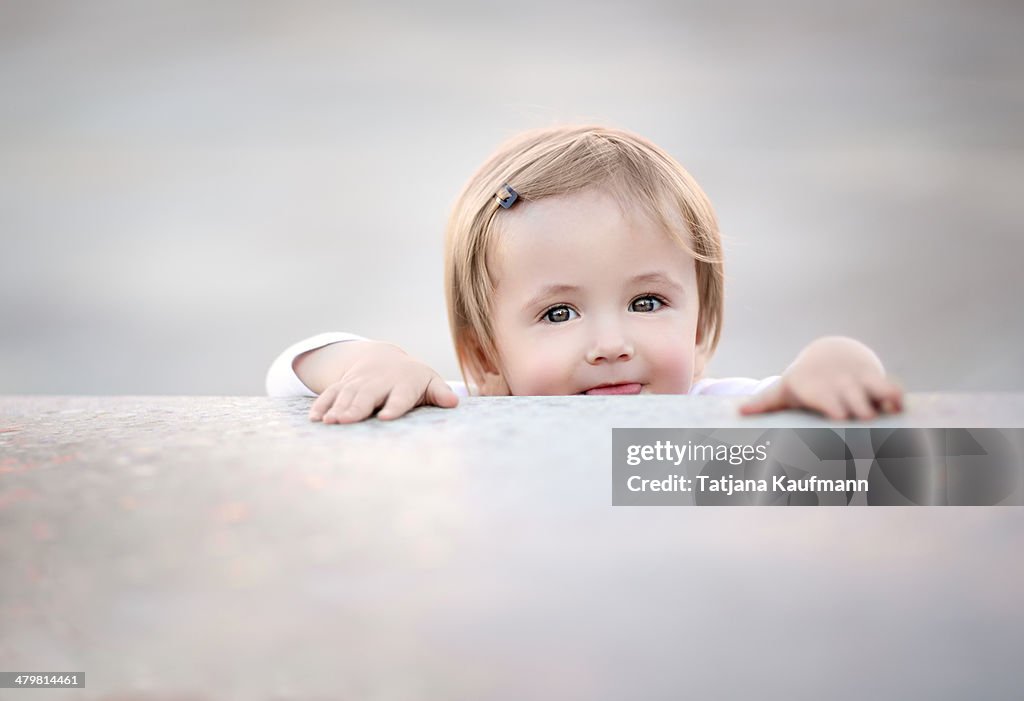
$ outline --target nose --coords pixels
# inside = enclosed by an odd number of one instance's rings
[[[602,362],[609,362],[626,361],[632,358],[634,354],[634,349],[632,343],[628,341],[622,333],[617,331],[606,331],[603,335],[595,339],[588,351],[586,356],[588,364],[598,364]]]

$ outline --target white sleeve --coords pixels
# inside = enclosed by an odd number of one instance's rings
[[[288,347],[273,361],[266,375],[265,384],[267,395],[273,397],[285,397],[302,396],[313,397],[318,396],[303,383],[294,371],[293,364],[296,358],[303,353],[334,343],[356,340],[369,340],[364,337],[344,332],[328,332],[309,337]],[[447,383],[457,396],[462,397],[470,396],[468,390],[464,382],[447,380]]]
[[[761,380],[751,378],[735,377],[717,379],[707,378],[699,381],[691,387],[689,394],[698,395],[752,395],[758,393],[779,379],[782,376],[772,376]]]
[[[467,386],[461,381],[446,380],[446,382],[455,394],[460,397],[469,397],[469,392]]]
[[[267,395],[273,397],[282,397],[303,396],[314,397],[318,395],[308,388],[299,378],[295,372],[293,366],[294,360],[301,354],[333,343],[357,340],[368,340],[363,337],[353,334],[341,332],[331,332],[320,334],[307,338],[288,347],[273,361],[266,375],[265,384]]]

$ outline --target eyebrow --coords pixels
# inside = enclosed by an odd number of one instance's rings
[[[634,276],[628,280],[627,284],[632,285],[640,283],[647,283],[658,284],[669,287],[681,294],[685,291],[682,286],[665,273],[661,271],[653,271]],[[524,309],[531,309],[539,304],[545,299],[550,296],[579,291],[579,286],[563,284],[550,284],[543,287],[538,294],[533,297],[524,305]]]

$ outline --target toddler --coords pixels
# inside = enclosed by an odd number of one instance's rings
[[[273,362],[266,379],[270,396],[320,395],[310,409],[310,420],[344,424],[369,418],[394,419],[421,405],[455,408],[460,395],[754,394],[739,410],[744,414],[790,409],[809,409],[833,419],[866,419],[902,409],[902,392],[870,349],[849,337],[823,337],[806,346],[781,375],[762,379],[704,377],[704,371],[721,338],[724,286],[722,245],[714,211],[699,185],[673,158],[648,140],[623,130],[591,126],[563,126],[529,131],[502,145],[468,181],[457,200],[447,225],[444,276],[450,329],[464,383],[444,381],[436,372],[393,345],[342,333],[320,334],[289,347]]]

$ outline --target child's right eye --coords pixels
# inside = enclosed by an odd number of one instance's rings
[[[544,319],[552,323],[560,323],[571,320],[575,314],[578,318],[578,313],[569,307],[564,305],[553,307],[544,313]]]

